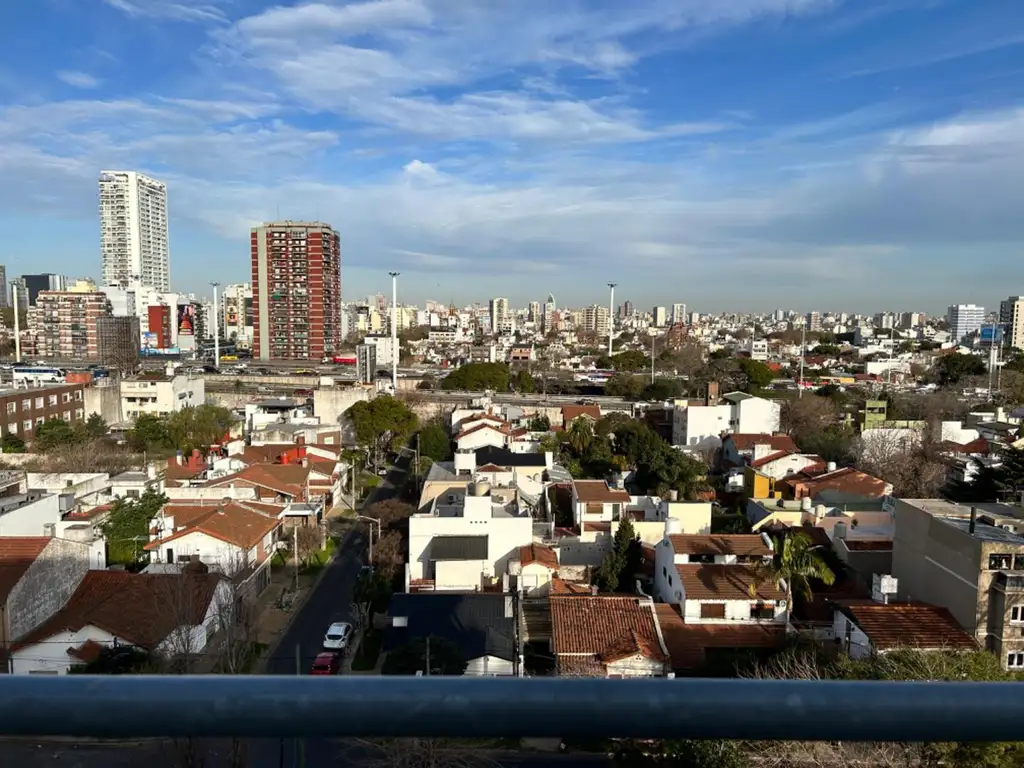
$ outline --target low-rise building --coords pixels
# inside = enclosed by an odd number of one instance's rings
[[[850,658],[859,659],[903,649],[922,651],[956,651],[975,650],[978,646],[976,640],[961,627],[947,609],[925,603],[889,602],[854,600],[838,603],[835,610],[834,633],[836,641]]]
[[[162,373],[149,372],[121,380],[122,413],[126,419],[134,420],[141,415],[166,416],[190,406],[197,406],[205,404],[205,390],[203,377],[177,374],[169,375]]]
[[[36,386],[0,388],[0,437],[12,436],[30,445],[37,427],[49,419],[61,419],[71,424],[83,423],[85,419],[84,402],[85,385],[81,383]]]
[[[685,450],[696,451],[716,450],[722,446],[723,437],[730,433],[771,435],[780,429],[781,405],[777,402],[739,392],[723,395],[721,403],[694,405],[686,401],[677,401],[673,416],[673,444]]]

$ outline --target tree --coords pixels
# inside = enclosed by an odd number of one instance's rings
[[[382,673],[389,675],[414,675],[419,671],[430,675],[457,676],[464,674],[468,662],[459,646],[444,638],[433,636],[426,638],[417,638],[402,646],[388,653],[382,668]],[[429,654],[429,671],[426,665]]]
[[[740,377],[740,388],[746,392],[756,392],[769,386],[775,378],[775,374],[765,363],[749,358],[741,358],[738,362]]]
[[[167,497],[148,488],[139,499],[117,498],[100,527],[107,541],[107,562],[129,565],[134,565],[142,561],[143,547],[149,540],[150,520],[155,517],[167,502]]]
[[[364,514],[380,521],[382,531],[390,529],[401,532],[406,526],[409,518],[415,512],[415,508],[410,504],[393,499],[386,500],[377,502],[365,508]]]
[[[546,432],[550,431],[551,427],[550,419],[545,414],[536,414],[529,419],[528,426],[529,431],[534,432]]]
[[[661,377],[645,386],[640,395],[641,400],[654,402],[670,400],[682,396],[684,392],[682,383],[677,379]]]
[[[561,444],[558,437],[554,433],[549,433],[542,436],[538,442],[538,450],[543,453],[547,453],[548,452],[556,454],[560,451]]]
[[[606,555],[596,574],[596,581],[600,589],[607,592],[613,592],[617,590],[630,591],[632,586],[630,580],[639,569],[640,563],[639,539],[629,518],[621,519],[615,534],[611,550]]]
[[[418,419],[414,412],[401,400],[385,395],[366,401],[358,401],[347,412],[347,416],[352,422],[357,443],[372,454],[375,461],[389,450],[396,450],[407,442],[408,438],[414,433],[418,424]]]
[[[792,606],[794,594],[799,594],[805,601],[812,599],[811,580],[816,579],[827,585],[832,585],[835,581],[835,575],[824,559],[821,548],[815,545],[807,534],[801,531],[793,531],[783,537],[778,537],[774,540],[773,557],[769,564],[760,564],[755,570],[755,575],[750,587],[750,594],[752,598],[757,596],[759,588],[767,584],[779,586],[784,582],[787,598],[787,605]]]
[[[975,471],[971,482],[958,485],[950,489],[950,494],[960,501],[968,502],[973,501],[980,502],[1003,501],[1018,503],[1024,490],[1024,448],[1004,447],[997,453],[1000,461],[998,466],[972,459]]]
[[[781,405],[780,424],[783,431],[790,435],[802,450],[806,450],[805,443],[809,444],[824,430],[838,421],[839,413],[834,403],[826,397],[812,396],[788,399]]]
[[[73,426],[62,419],[56,418],[49,418],[36,428],[33,440],[33,446],[37,451],[45,453],[59,446],[73,445],[80,441],[80,432],[76,432]]]
[[[322,530],[317,526],[299,526],[290,538],[295,549],[292,554],[300,564],[308,568],[314,556],[318,556],[324,545]]]
[[[893,486],[893,495],[909,498],[935,498],[946,483],[947,466],[936,446],[929,442],[926,434],[907,438],[899,433],[873,434],[869,441],[862,440],[855,458],[855,464],[859,470],[884,480]]]
[[[448,374],[441,382],[441,388],[445,390],[474,391],[492,390],[496,392],[505,392],[509,390],[509,370],[507,365],[503,363],[468,363]]]
[[[981,357],[970,354],[953,353],[941,357],[935,362],[934,371],[937,381],[942,385],[954,385],[960,382],[964,377],[983,375],[986,371],[985,363]]]
[[[579,417],[572,422],[568,431],[568,442],[577,456],[582,456],[587,450],[594,438],[593,424],[590,419],[583,417]]]
[[[617,373],[606,381],[604,390],[604,394],[611,397],[619,397],[627,399],[638,399],[644,390],[645,383],[643,377],[635,375],[623,373]]]
[[[213,445],[223,442],[235,420],[233,415],[229,409],[211,404],[204,404],[197,406],[191,406],[172,413],[166,420],[166,427],[172,448],[189,455],[193,450],[198,450],[205,456]]]
[[[130,446],[137,451],[144,451],[151,453],[170,450],[172,446],[171,438],[165,420],[155,415],[149,414],[140,414],[136,419],[132,429],[128,432],[127,439]]]
[[[535,390],[535,384],[533,376],[527,370],[518,370],[511,382],[511,389],[517,392],[525,394],[532,394]]]
[[[379,575],[388,582],[394,581],[404,563],[402,540],[401,534],[395,530],[384,530],[374,545],[372,564]]]
[[[616,371],[629,373],[644,370],[649,367],[650,363],[649,359],[645,353],[639,350],[629,350],[612,356],[610,359],[611,365]]]
[[[435,423],[428,423],[419,431],[419,449],[421,456],[428,457],[436,461],[443,461],[448,459],[452,456],[451,442],[444,428]]]
[[[109,432],[109,426],[101,414],[93,412],[86,420],[84,430],[86,435],[90,438],[99,438],[106,437]]]
[[[11,434],[6,434],[0,441],[0,452],[5,453],[25,453],[25,442],[15,435]]]

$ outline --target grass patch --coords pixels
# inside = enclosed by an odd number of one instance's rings
[[[378,631],[370,630],[364,636],[353,658],[352,667],[352,671],[369,671],[375,668],[380,652],[383,638],[382,633]]]

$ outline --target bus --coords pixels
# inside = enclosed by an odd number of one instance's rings
[[[65,370],[53,367],[37,366],[19,366],[14,368],[12,373],[14,382],[53,383],[64,383],[66,375]]]

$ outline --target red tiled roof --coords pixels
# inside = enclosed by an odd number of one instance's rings
[[[88,572],[65,606],[48,620],[15,643],[11,650],[27,647],[65,631],[77,631],[86,626],[95,626],[128,643],[147,649],[155,649],[176,627],[186,625],[197,626],[203,622],[222,576],[213,573],[169,574],[135,574],[127,572],[93,570]]]
[[[243,481],[289,496],[301,496],[308,481],[310,468],[297,463],[287,464],[254,464],[236,473],[215,479],[207,483],[204,487],[216,487],[229,486],[232,482]]]
[[[750,466],[753,468],[757,468],[763,466],[779,459],[784,458],[793,454],[787,450],[779,450],[781,451],[776,451],[761,458],[751,462]]]
[[[761,536],[756,534],[716,534],[708,535],[674,534],[669,536],[674,554],[758,556],[769,556],[772,551]]]
[[[21,578],[50,542],[50,537],[0,537],[0,605],[5,604],[8,597]]]
[[[562,407],[563,424],[567,427],[576,419],[582,416],[586,416],[596,421],[601,418],[601,410],[599,405],[567,405]]]
[[[761,584],[753,597],[750,593],[750,585],[755,582],[755,570],[744,564],[682,564],[675,567],[683,584],[686,600],[783,600],[787,596],[778,587],[770,583]]]
[[[627,503],[631,500],[629,495],[625,490],[611,488],[605,480],[574,480],[574,485],[578,502],[601,503]]]
[[[780,624],[685,624],[675,607],[669,604],[655,604],[655,610],[673,669],[695,669],[705,664],[705,650],[709,648],[771,648],[781,646],[786,640],[786,627]]]
[[[947,609],[924,603],[888,603],[865,602],[850,602],[839,609],[864,632],[877,650],[890,650],[902,647],[916,648],[925,650],[944,649],[956,650],[977,648],[976,640],[960,626]]]
[[[503,435],[508,435],[512,429],[508,424],[503,422],[499,425],[486,423],[477,425],[459,432],[454,438],[457,442],[467,436],[485,429],[489,429],[498,432]]]
[[[501,467],[494,464],[487,464],[477,469],[478,472],[486,472],[490,473],[497,472],[503,472],[507,471],[506,468]]]
[[[750,433],[736,433],[727,435],[726,440],[731,440],[738,451],[745,451],[752,450],[755,445],[768,445],[775,451],[786,451],[795,453],[799,450],[790,436],[781,434],[777,435]]]
[[[886,495],[887,483],[883,480],[850,467],[844,467],[833,471],[815,475],[805,479],[792,475],[785,477],[780,482],[795,488],[797,484],[804,489],[806,495],[813,497],[826,490],[877,498]]]
[[[143,548],[148,551],[158,550],[162,545],[193,532],[200,532],[243,549],[248,550],[255,546],[268,534],[280,525],[278,519],[236,502],[230,502],[217,506],[177,507],[174,519],[175,527],[181,529],[161,539],[149,542]]]
[[[548,547],[537,544],[532,544],[519,547],[519,559],[522,566],[526,566],[531,564],[536,563],[552,570],[557,570],[559,565],[556,553]]]
[[[666,656],[661,647],[652,605],[648,600],[630,596],[558,595],[550,598],[552,622],[552,641],[561,671],[573,674],[603,674],[604,665],[635,655],[656,661],[666,661]]]
[[[103,514],[110,511],[114,505],[107,503],[88,509],[79,509],[68,514],[65,519],[74,520],[90,520]]]

